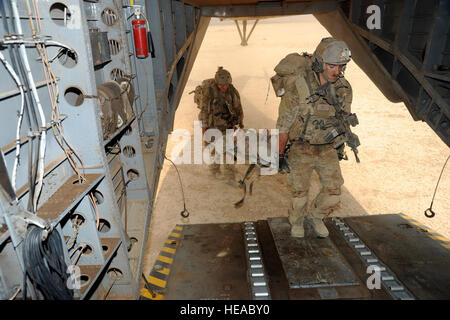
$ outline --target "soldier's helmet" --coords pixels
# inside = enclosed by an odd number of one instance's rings
[[[215,75],[215,80],[218,85],[230,85],[232,82],[232,78],[230,73],[221,66],[219,66],[217,71]]]
[[[346,43],[331,37],[327,38],[323,38],[317,47],[313,54],[313,70],[316,72],[323,72],[325,67],[324,64],[327,63],[327,64],[344,65],[351,61],[351,52]]]

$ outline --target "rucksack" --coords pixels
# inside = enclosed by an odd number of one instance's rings
[[[307,67],[310,63],[311,55],[304,53],[300,54],[296,53],[291,53],[281,60],[278,64],[274,69],[276,75],[271,78],[272,85],[274,90],[277,97],[280,97],[284,95],[287,81],[291,80],[295,81],[295,77],[299,75],[299,73]]]
[[[212,78],[211,79],[207,79],[202,81],[201,85],[196,86],[196,88],[192,91],[188,93],[190,94],[194,93],[194,102],[200,110],[203,96],[208,93],[210,92],[210,88],[215,84],[215,80],[216,79]]]

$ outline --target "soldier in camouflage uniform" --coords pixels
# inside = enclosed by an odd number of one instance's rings
[[[221,67],[219,67],[215,75],[214,79],[210,79],[203,81],[202,91],[200,105],[199,119],[202,123],[202,135],[207,129],[214,128],[220,130],[224,136],[227,129],[236,129],[238,126],[243,129],[243,110],[241,105],[240,96],[237,90],[232,84],[232,78],[230,73]],[[238,186],[235,176],[234,164],[223,164],[224,172],[220,172],[220,164],[214,163],[209,166],[212,175],[219,179],[226,179],[227,183],[234,186]]]
[[[327,237],[329,233],[323,222],[323,218],[329,215],[340,202],[341,187],[344,182],[338,161],[342,159],[343,147],[338,151],[325,137],[336,126],[335,109],[326,96],[318,94],[319,87],[331,81],[336,93],[342,101],[342,107],[346,113],[350,113],[350,108],[352,100],[352,89],[349,83],[343,76],[342,71],[350,60],[350,51],[345,42],[330,38],[323,38],[312,56],[305,53],[301,55],[294,53],[287,56],[278,64],[275,70],[279,76],[272,79],[277,95],[281,97],[277,127],[279,131],[279,160],[281,172],[286,169],[291,187],[291,205],[289,211],[289,221],[291,225],[291,236],[296,237],[304,237],[304,230],[303,223],[306,216],[319,237]],[[308,192],[310,184],[310,179],[313,169],[317,172],[320,178],[321,188],[320,192],[307,209]],[[291,145],[287,160],[284,154],[285,147],[288,141]]]

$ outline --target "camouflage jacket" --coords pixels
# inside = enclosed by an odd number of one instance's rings
[[[289,133],[289,140],[294,141],[300,139],[307,141],[312,144],[326,144],[325,137],[336,125],[335,110],[333,106],[329,104],[326,98],[316,94],[317,90],[320,86],[320,81],[318,76],[311,68],[312,63],[308,56],[295,53],[289,55],[280,62],[274,70],[283,77],[284,94],[281,98],[279,109],[279,115],[277,121],[277,127],[280,133]],[[350,113],[351,109],[352,95],[352,89],[348,81],[344,78],[340,78],[333,84],[338,96],[343,99],[342,106],[345,112]]]
[[[202,126],[208,128],[216,128],[222,131],[233,128],[233,126],[242,124],[243,120],[243,111],[240,99],[240,96],[236,88],[230,84],[228,90],[224,93],[221,92],[215,83],[213,85],[203,88],[202,96],[200,106],[199,120],[202,122]]]

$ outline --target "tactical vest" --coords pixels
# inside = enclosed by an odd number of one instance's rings
[[[238,98],[236,92],[236,90],[230,83],[228,91],[222,94],[219,89],[216,85],[211,86],[209,90],[210,93],[208,98],[211,99],[209,105],[209,118],[208,123],[209,127],[213,127],[222,130],[227,129],[239,124],[239,121],[236,108],[237,100]]]
[[[294,122],[289,131],[289,140],[293,141],[302,140],[309,142],[311,144],[327,144],[331,141],[326,141],[325,136],[336,127],[337,123],[335,116],[335,108],[327,102],[324,98],[314,95],[317,89],[320,85],[314,73],[311,68],[312,63],[308,56],[302,56],[299,55],[291,57],[291,61],[294,57],[298,67],[294,75],[292,75],[290,80],[286,79],[285,81],[295,81],[295,86],[299,99],[300,108]],[[340,86],[339,80],[335,83],[335,87]],[[297,61],[301,59],[302,61]]]
[[[319,85],[314,77],[313,70],[305,68],[303,76],[308,88],[309,96],[303,99],[308,99],[307,106],[303,112],[301,110],[299,117],[302,123],[302,130],[299,136],[298,136],[293,139],[301,139],[313,144],[326,144],[331,142],[325,140],[325,136],[336,127],[337,123],[335,116],[335,108],[321,97],[317,99],[313,95],[316,91]],[[299,96],[301,100],[303,97]]]

